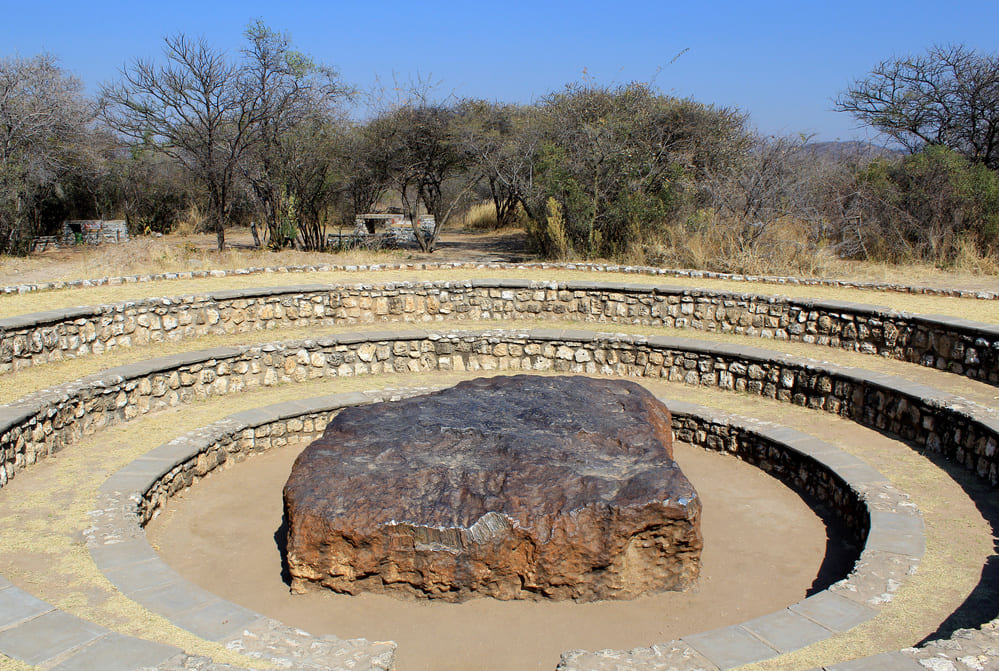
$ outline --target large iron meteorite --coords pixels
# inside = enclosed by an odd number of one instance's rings
[[[433,394],[343,410],[298,458],[283,492],[288,525],[287,556],[294,592],[317,584],[344,593],[398,591],[418,596],[459,601],[474,596],[592,600],[633,597],[649,591],[685,589],[698,575],[702,541],[699,527],[700,499],[672,457],[671,418],[665,406],[636,383],[576,377],[521,376],[474,379]]]

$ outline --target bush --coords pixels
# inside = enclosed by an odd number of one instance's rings
[[[557,200],[569,255],[585,258],[641,259],[646,249],[661,240],[700,204],[699,183],[711,172],[723,170],[745,152],[750,139],[742,113],[663,95],[645,84],[635,83],[618,87],[572,85],[564,91],[547,97],[539,106],[541,128],[527,208],[536,218],[551,218],[549,200]],[[530,230],[540,250],[552,249],[548,222],[537,222]]]
[[[999,176],[980,163],[972,163],[954,151],[941,146],[931,146],[896,163],[876,161],[859,174],[852,220],[841,228],[841,245],[848,256],[890,262],[924,261],[940,265],[951,265],[960,257],[967,257],[969,249],[982,256],[995,256],[999,248]]]

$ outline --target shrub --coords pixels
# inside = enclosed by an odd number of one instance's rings
[[[995,256],[999,248],[999,176],[980,163],[972,163],[954,151],[941,146],[931,146],[896,163],[876,161],[859,174],[856,200],[853,207],[853,222],[841,230],[842,243],[849,256],[892,262],[925,261],[940,265],[951,265],[960,257],[967,257],[969,249],[982,256]]]

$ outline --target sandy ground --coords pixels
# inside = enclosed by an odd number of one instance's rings
[[[777,610],[807,595],[824,560],[835,562],[839,551],[826,558],[827,532],[824,524],[800,498],[771,477],[733,458],[678,444],[677,459],[701,495],[704,508],[702,526],[705,542],[702,575],[697,587],[685,593],[666,593],[623,602],[573,603],[504,602],[485,598],[454,605],[374,595],[351,597],[321,591],[292,596],[281,576],[281,553],[277,539],[281,520],[281,490],[299,449],[275,450],[208,478],[174,500],[147,528],[148,537],[167,562],[190,580],[230,600],[308,631],[399,642],[398,665],[399,670],[553,669],[562,651],[575,648],[628,648],[662,642],[690,633],[732,624]]]
[[[416,246],[378,252],[354,252],[335,254],[289,250],[274,252],[253,247],[249,229],[232,229],[227,232],[227,250],[219,253],[215,236],[206,234],[179,235],[173,234],[159,238],[140,237],[119,245],[52,247],[21,257],[0,256],[0,286],[60,280],[137,274],[236,267],[322,264],[395,263],[418,261],[445,262],[461,261],[478,262],[521,262],[538,260],[528,251],[526,236],[520,231],[512,230],[485,232],[443,231],[438,241],[438,248],[432,253],[422,253]]]
[[[207,234],[173,234],[161,237],[137,237],[125,244],[96,247],[82,246],[61,248],[51,247],[24,257],[0,256],[0,285],[11,285],[45,281],[220,268],[321,264],[392,263],[421,261],[444,262],[458,261],[519,263],[540,260],[532,253],[525,233],[515,229],[486,232],[442,230],[436,251],[427,255],[414,247],[372,253],[355,251],[342,254],[333,254],[285,250],[277,252],[254,248],[249,229],[236,228],[227,230],[225,252],[218,252],[216,236]],[[827,278],[880,282],[898,282],[920,286],[999,291],[999,276],[939,269],[920,264],[892,265],[842,260],[827,260],[829,266],[824,274]]]

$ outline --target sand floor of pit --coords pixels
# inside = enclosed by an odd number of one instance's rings
[[[400,671],[433,670],[553,669],[563,651],[571,649],[629,648],[665,642],[685,634],[733,624],[775,611],[804,598],[817,584],[818,571],[846,570],[841,543],[827,541],[827,527],[804,501],[773,478],[735,458],[680,444],[676,446],[676,459],[698,490],[703,502],[702,530],[705,538],[701,577],[696,588],[684,593],[665,593],[632,600],[578,604],[571,602],[510,602],[487,598],[452,604],[369,594],[351,597],[320,590],[293,596],[282,578],[281,532],[281,490],[302,445],[268,452],[209,477],[170,501],[166,510],[146,527],[149,540],[167,562],[189,580],[229,600],[313,633],[398,642],[397,666]]]

